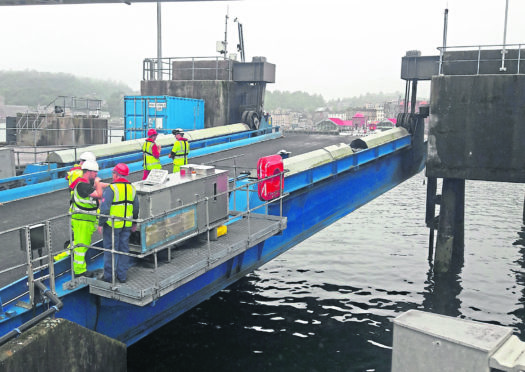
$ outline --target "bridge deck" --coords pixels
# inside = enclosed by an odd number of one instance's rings
[[[158,266],[156,271],[152,260],[139,260],[129,269],[126,283],[120,284],[117,280],[116,285],[92,278],[79,277],[67,283],[66,286],[89,285],[90,293],[105,297],[140,306],[145,306],[158,298],[202,274],[274,235],[279,233],[286,228],[286,217],[252,214],[248,217],[234,222],[228,225],[228,233],[220,237],[215,241],[211,241],[209,246],[206,238],[198,238],[187,241],[183,245],[172,250],[169,263],[166,254],[163,260],[158,259]]]

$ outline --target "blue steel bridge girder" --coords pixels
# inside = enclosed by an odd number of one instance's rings
[[[321,181],[298,189],[287,196],[283,205],[283,213],[288,219],[287,228],[278,236],[274,236],[208,272],[197,280],[178,288],[170,294],[158,299],[153,308],[140,311],[148,326],[135,331],[132,336],[128,331],[124,334],[112,334],[110,336],[131,344],[160,327],[234,282],[341,218],[422,170],[424,163],[424,157],[419,164],[413,164],[412,148],[408,146],[388,156],[381,157],[359,167],[355,167],[345,172],[326,177]],[[269,208],[270,214],[279,215],[279,204],[275,203]],[[113,312],[107,311],[108,324],[112,324]],[[174,301],[178,303],[174,308],[168,304]],[[256,200],[252,197],[250,205],[255,206]],[[102,299],[103,304],[113,300]],[[293,180],[288,180],[288,185],[293,185]],[[114,302],[114,306],[126,306]],[[341,189],[350,190],[342,194]],[[138,314],[134,312],[135,321]],[[158,313],[152,316],[152,312]]]
[[[407,136],[375,148],[364,150],[346,158],[285,177],[285,192],[289,194],[283,199],[283,215],[288,218],[287,227],[280,235],[273,236],[221,264],[161,297],[151,304],[142,307],[88,294],[88,287],[79,288],[62,297],[64,306],[58,315],[98,332],[117,339],[131,345],[249,273],[346,215],[419,172],[424,167],[425,155],[414,154],[421,146],[411,144],[412,136]],[[5,333],[20,324],[20,319],[0,322],[0,332]],[[256,192],[250,191],[250,208],[255,207],[259,203]],[[270,214],[279,215],[279,203],[273,203],[269,209]],[[237,202],[246,201],[246,195],[236,195]]]

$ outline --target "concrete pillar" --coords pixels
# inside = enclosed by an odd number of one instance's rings
[[[427,189],[426,212],[426,216],[425,221],[428,228],[429,226],[429,247],[428,260],[432,261],[433,257],[434,243],[434,232],[435,228],[434,224],[435,216],[436,194],[437,188],[437,178],[433,177],[427,177]]]
[[[443,178],[443,182],[439,224],[437,238],[435,257],[435,271],[439,273],[448,272],[450,269],[453,261],[463,261],[464,242],[464,203],[465,181],[462,179]]]
[[[42,372],[61,371],[120,371],[125,372],[127,368],[127,355],[126,344],[90,330],[67,320],[58,318],[56,319],[46,319],[0,347],[0,371],[38,371]]]
[[[464,216],[465,194],[465,179],[454,179],[456,185],[455,189],[456,205],[455,213],[454,230],[455,231],[453,253],[453,260],[459,264],[463,265],[464,257]]]

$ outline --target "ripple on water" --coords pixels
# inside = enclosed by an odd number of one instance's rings
[[[176,369],[180,371],[210,370],[293,371],[390,371],[392,335],[392,318],[409,309],[418,309],[514,327],[519,334],[524,332],[525,308],[525,229],[521,223],[524,191],[521,185],[466,181],[465,214],[465,262],[459,271],[448,276],[435,277],[428,263],[428,230],[424,224],[426,190],[421,173],[280,256],[134,346],[128,351],[128,371],[149,369],[155,362],[157,371]]]

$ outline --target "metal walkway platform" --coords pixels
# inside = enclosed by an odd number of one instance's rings
[[[215,241],[209,242],[205,239],[193,239],[171,251],[171,261],[159,259],[156,271],[152,260],[139,260],[129,269],[126,284],[118,283],[114,286],[110,283],[92,278],[79,277],[68,283],[72,285],[83,284],[88,284],[90,293],[135,305],[144,306],[215,267],[285,229],[287,221],[286,217],[257,214],[251,214],[250,216],[229,224],[227,234],[220,237]]]

